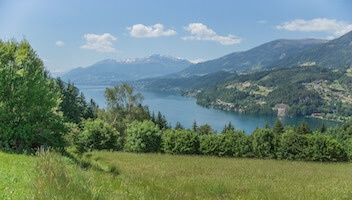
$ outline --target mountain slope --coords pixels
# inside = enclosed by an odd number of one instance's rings
[[[314,64],[320,66],[331,68],[336,68],[347,67],[352,66],[352,31],[338,38],[322,44],[316,46],[312,48],[294,55],[287,57],[272,64],[270,67],[273,68],[287,67],[297,65],[305,65]]]
[[[341,68],[337,70],[314,66],[298,67],[276,69],[238,76],[231,80],[227,80],[204,89],[197,94],[197,103],[204,106],[209,107],[247,113],[272,114],[295,116],[299,116],[314,115],[318,113],[319,116],[330,119],[344,119],[352,115],[352,101],[351,76],[352,68]]]
[[[240,72],[258,70],[262,69],[277,61],[298,53],[309,49],[317,45],[327,42],[326,40],[310,39],[304,39],[300,40],[277,40],[270,42],[264,44],[244,52],[238,52],[232,53],[217,59],[204,62],[192,65],[181,72],[180,75],[184,76],[201,75],[223,70],[234,70]]]
[[[69,80],[77,84],[113,84],[117,82],[124,81],[128,81],[146,78],[156,77],[180,71],[192,64],[189,61],[182,59],[167,56],[157,55],[153,55],[146,58],[134,59],[130,59],[122,60],[118,61],[110,59],[101,61],[90,66],[85,68],[76,68],[65,74],[60,77],[65,81]]]

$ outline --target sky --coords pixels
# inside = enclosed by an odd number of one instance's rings
[[[155,54],[160,54],[183,58],[195,62],[215,59],[234,52],[245,51],[270,41],[278,39],[300,39],[307,38],[334,39],[352,30],[352,0],[342,0],[238,0],[0,0],[0,40],[8,40],[14,38],[19,41],[28,40],[49,71],[53,74],[59,74],[77,67],[86,67],[105,59],[118,59],[140,58]]]

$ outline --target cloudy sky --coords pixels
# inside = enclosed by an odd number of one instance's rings
[[[271,0],[267,1],[259,0],[245,0],[241,1],[229,0],[67,0],[0,0],[0,40],[7,40],[13,38],[20,40],[24,38],[29,41],[38,54],[44,61],[47,68],[54,73],[65,71],[77,67],[85,67],[104,59],[121,59],[143,57],[153,54],[161,54],[184,58],[193,61],[207,60],[217,58],[236,51],[244,51],[264,43],[277,39],[321,38],[332,39],[340,36],[352,30],[352,0]]]

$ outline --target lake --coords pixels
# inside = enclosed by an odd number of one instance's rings
[[[264,127],[267,122],[272,127],[278,117],[273,115],[264,115],[244,114],[207,108],[202,107],[196,104],[196,99],[173,94],[169,94],[144,91],[139,91],[144,97],[143,105],[148,105],[151,112],[157,113],[159,111],[164,115],[169,123],[174,127],[178,121],[181,123],[184,128],[191,128],[195,120],[198,126],[208,124],[219,133],[224,128],[225,124],[231,122],[236,129],[240,130],[244,130],[247,134],[251,134],[257,127]],[[100,108],[104,108],[106,102],[104,97],[104,93],[106,86],[77,86],[84,94],[87,100],[91,98],[98,104]],[[320,127],[324,122],[327,127],[337,124],[334,122],[317,119],[300,117],[290,118],[286,117],[281,119],[284,125],[298,125],[304,121],[307,121],[311,128],[314,129]]]

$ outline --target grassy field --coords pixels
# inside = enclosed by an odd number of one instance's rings
[[[223,158],[196,156],[184,156],[153,154],[114,153],[101,151],[86,153],[83,158],[104,170],[85,170],[78,166],[71,160],[51,153],[43,156],[35,157],[12,155],[0,153],[1,164],[0,169],[0,187],[1,192],[0,199],[27,199],[22,197],[28,197],[36,199],[98,199],[352,199],[352,163],[321,163],[247,159]]]
[[[32,185],[32,181],[35,176],[34,169],[34,165],[37,158],[29,156],[12,154],[7,154],[0,152],[0,199],[30,199],[32,190],[33,189]]]

